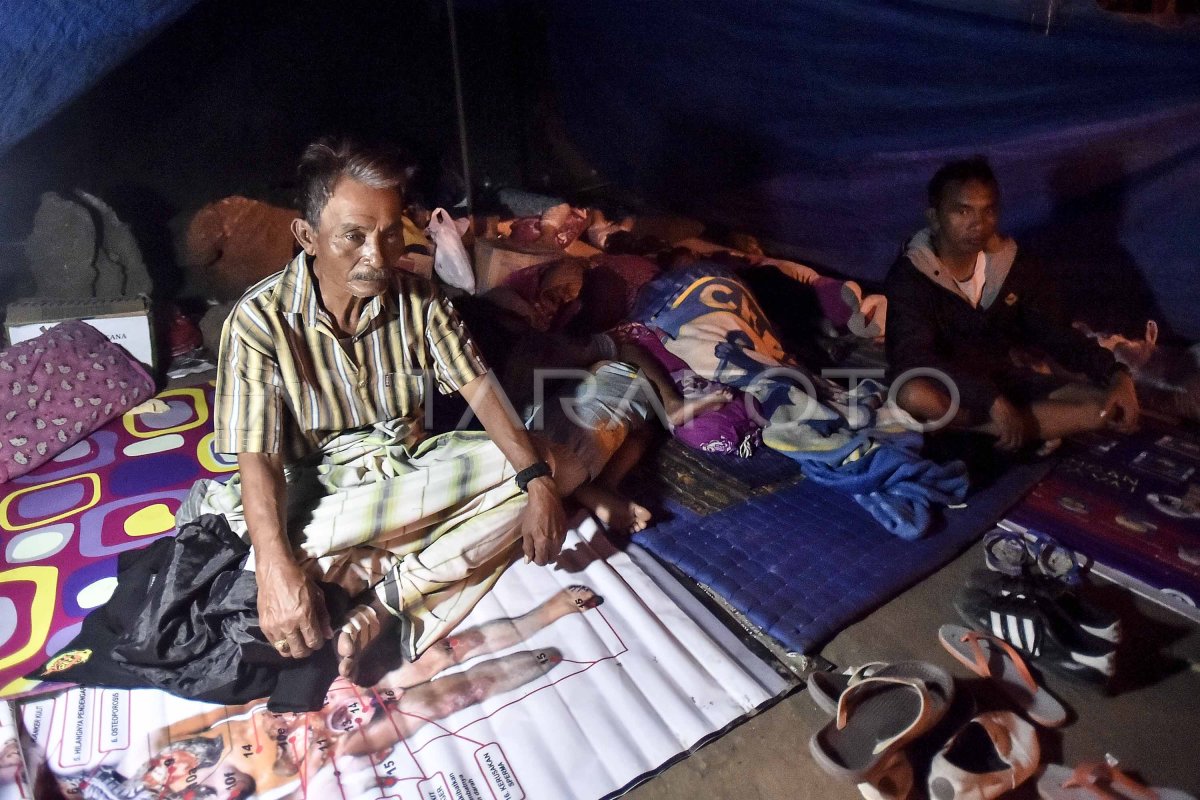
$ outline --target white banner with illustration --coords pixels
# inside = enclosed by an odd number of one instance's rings
[[[523,564],[512,567],[453,635],[415,662],[400,665],[367,689],[338,679],[320,712],[274,715],[263,702],[231,707],[186,701],[158,691],[77,688],[17,705],[16,724],[0,715],[0,800],[26,797],[38,769],[49,770],[66,798],[141,800],[237,800],[250,797],[418,800],[587,800],[612,795],[782,693],[786,686],[727,635],[706,632],[695,606],[686,610],[625,553],[614,550],[589,517],[570,534],[559,564],[546,568]],[[18,749],[16,727],[23,728]]]

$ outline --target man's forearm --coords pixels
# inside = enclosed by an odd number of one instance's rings
[[[281,458],[276,454],[253,453],[238,454],[238,460],[242,484],[242,502],[248,531],[257,564],[268,563],[278,563],[282,559],[292,562],[291,548],[286,533],[286,482]]]

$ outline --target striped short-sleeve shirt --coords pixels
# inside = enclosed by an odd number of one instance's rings
[[[396,272],[391,289],[367,302],[354,335],[340,342],[328,315],[320,305],[308,257],[302,252],[280,272],[251,287],[236,305],[223,327],[215,404],[215,451],[232,454],[247,452],[280,453],[288,464],[301,459],[343,432],[385,421],[409,427],[411,442],[423,435],[422,419],[425,387],[435,382],[443,393],[451,393],[487,371],[487,366],[453,306],[428,280],[406,272]]]

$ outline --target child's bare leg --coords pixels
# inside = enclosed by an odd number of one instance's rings
[[[643,427],[630,432],[623,443],[613,455],[595,480],[581,486],[575,491],[574,496],[579,502],[593,512],[600,521],[608,530],[627,533],[635,532],[645,529],[653,518],[651,512],[643,506],[621,495],[617,490],[618,485],[642,457],[651,441],[651,431]]]
[[[714,391],[688,400],[681,395],[670,376],[658,361],[638,345],[628,342],[620,342],[618,346],[618,356],[622,361],[634,365],[650,382],[661,399],[666,416],[665,422],[671,427],[685,424],[699,414],[726,405],[732,398],[732,394],[725,387],[720,387]]]

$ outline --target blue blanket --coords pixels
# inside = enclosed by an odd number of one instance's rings
[[[935,464],[919,457],[921,437],[904,425],[904,413],[886,403],[886,389],[872,378],[853,382],[848,390],[807,370],[785,352],[772,325],[750,291],[730,270],[712,262],[699,262],[657,278],[642,288],[632,313],[633,319],[661,329],[668,337],[663,346],[702,376],[740,389],[758,400],[764,412],[763,443],[799,462],[806,475],[822,485],[848,493],[887,530],[904,539],[916,539],[928,530],[934,507],[959,502],[966,494],[968,479],[963,463]]]

